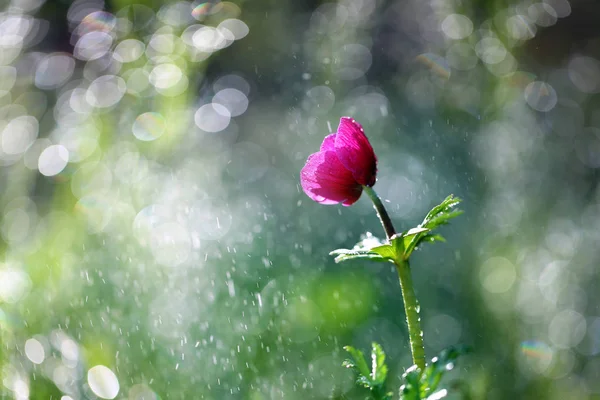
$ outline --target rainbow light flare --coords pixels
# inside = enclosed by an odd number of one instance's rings
[[[548,360],[552,358],[554,353],[552,349],[549,345],[544,342],[537,340],[529,340],[521,342],[520,347],[522,354],[532,358],[543,360]]]
[[[441,77],[446,79],[450,78],[451,70],[448,63],[445,58],[433,53],[423,53],[416,57],[416,61],[425,66],[429,68],[432,72]]]
[[[116,24],[116,17],[112,14],[107,12],[101,11],[96,11],[89,14],[83,18],[80,24],[77,29],[80,36],[81,35],[94,31],[108,32],[112,31]]]
[[[208,15],[210,15],[212,7],[214,6],[209,2],[205,2],[207,3],[202,3],[197,6],[193,9],[191,13],[193,17],[197,20],[201,20]]]

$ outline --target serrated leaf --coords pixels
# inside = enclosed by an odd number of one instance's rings
[[[344,349],[349,353],[353,360],[347,360],[344,362],[345,366],[355,369],[357,373],[361,376],[368,377],[370,376],[370,372],[366,361],[363,352],[351,346],[345,346]]]
[[[421,383],[420,392],[423,397],[429,396],[436,391],[439,384],[444,374],[453,368],[457,358],[469,352],[468,347],[463,346],[461,347],[452,347],[441,352],[438,357],[434,357],[424,370],[421,379]]]
[[[419,226],[432,230],[441,225],[448,223],[449,220],[463,213],[461,210],[453,209],[456,206],[462,201],[458,198],[450,194],[442,203],[432,208],[423,221]]]
[[[426,234],[419,240],[423,241],[430,242],[432,243],[437,241],[438,242],[446,242],[446,240],[442,235],[438,234]]]
[[[339,249],[338,249],[328,253],[331,255],[335,255],[335,262],[337,263],[349,260],[356,259],[370,259],[376,261],[388,261],[380,255],[374,252],[366,250]]]
[[[461,211],[453,208],[460,203],[461,199],[450,195],[441,203],[430,210],[421,224],[414,228],[408,231],[404,235],[404,258],[408,259],[416,247],[422,242],[446,241],[441,235],[431,233],[431,231],[442,225],[447,224],[451,219],[463,213]]]
[[[437,227],[448,223],[449,220],[458,216],[464,212],[461,210],[451,210],[453,211],[443,212],[435,216],[427,222],[427,227],[433,229]]]
[[[337,249],[329,253],[331,255],[336,256],[335,261],[337,263],[353,259],[368,259],[376,261],[386,261],[388,260],[376,252],[372,251],[373,248],[379,247],[386,244],[382,240],[374,236],[369,232],[367,232],[361,236],[361,240],[351,249]]]
[[[413,364],[402,376],[403,384],[400,388],[400,400],[421,400],[420,391],[420,370]]]
[[[403,384],[400,389],[400,400],[437,400],[446,397],[449,392],[445,389],[437,390],[441,380],[446,372],[452,369],[457,358],[462,355],[468,353],[469,349],[466,347],[452,347],[441,352],[438,357],[433,358],[422,372],[415,366],[408,369],[402,376]]]
[[[426,218],[429,219],[434,216],[445,210],[447,210],[454,207],[460,203],[461,199],[457,197],[456,196],[455,198],[453,194],[451,194],[445,198],[440,204],[432,208],[429,213],[428,213]]]
[[[371,370],[367,365],[366,361],[362,352],[350,346],[343,347],[351,354],[353,360],[346,360],[343,365],[354,369],[358,374],[356,382],[359,385],[369,389],[373,400],[391,400],[393,396],[393,392],[386,392],[385,387],[388,372],[388,368],[385,362],[385,354],[380,345],[376,343],[372,343],[371,356]]]
[[[372,384],[369,377],[363,375],[359,375],[356,382],[361,386],[370,389],[372,388]]]
[[[387,377],[388,369],[387,365],[385,364],[385,360],[386,356],[381,346],[377,343],[373,342],[372,345],[371,357],[372,361],[371,375],[371,379],[374,385],[382,386],[384,384]]]
[[[402,376],[402,385],[400,389],[400,400],[439,400],[445,398],[448,394],[447,389],[437,389],[444,374],[453,368],[457,358],[470,350],[466,347],[453,347],[443,351],[428,364],[422,372],[416,365],[411,366]],[[343,347],[349,352],[353,359],[344,362],[344,366],[355,369],[358,375],[356,383],[369,389],[374,400],[392,400],[393,393],[385,392],[385,384],[387,377],[388,369],[385,363],[385,353],[379,344],[373,342],[371,352],[371,368],[369,368],[362,352],[350,346]]]

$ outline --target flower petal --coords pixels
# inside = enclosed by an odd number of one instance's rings
[[[327,151],[335,151],[335,141],[336,133],[333,133],[325,137],[320,148],[320,152]]]
[[[375,184],[377,168],[377,160],[372,147],[364,133],[362,126],[352,118],[346,117],[341,118],[335,140],[335,150],[338,157],[341,162],[352,174],[355,180],[361,185],[372,186]]]
[[[361,194],[362,190],[362,186],[355,181],[351,172],[345,168],[338,158],[335,152],[331,151],[322,151],[309,156],[307,161],[301,172],[301,184],[304,191],[311,199],[322,204],[333,204],[342,203],[347,207],[357,201]]]

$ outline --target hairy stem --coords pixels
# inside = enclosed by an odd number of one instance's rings
[[[403,298],[407,324],[408,328],[410,346],[412,355],[413,364],[417,365],[422,372],[425,368],[426,362],[423,338],[423,332],[421,328],[420,315],[420,306],[415,294],[408,260],[396,260],[394,261],[399,278]]]
[[[386,233],[387,239],[390,240],[396,233],[391,220],[381,200],[374,190],[370,187],[364,186],[364,190],[373,202],[374,207],[381,222]]]
[[[394,261],[399,278],[404,305],[409,335],[409,339],[413,362],[422,372],[426,364],[424,345],[419,313],[420,313],[420,307],[414,289],[408,260],[404,260],[399,253]],[[391,220],[381,200],[372,188],[365,186],[364,190],[373,202],[374,207],[386,233],[389,242],[396,233]]]

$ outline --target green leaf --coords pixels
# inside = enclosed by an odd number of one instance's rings
[[[441,242],[445,242],[446,240],[444,237],[439,234],[429,234],[422,236],[423,237],[419,240],[423,242],[425,241],[428,242],[434,242],[438,241]]]
[[[403,255],[404,251],[404,239],[402,234],[395,234],[391,239],[389,244],[385,244],[372,248],[371,251],[381,255],[384,259],[392,261],[401,259]]]
[[[338,249],[331,252],[328,254],[336,256],[335,261],[337,263],[353,259],[370,259],[376,261],[387,261],[389,259],[375,251],[378,247],[389,246],[382,240],[374,236],[369,231],[365,234],[361,235],[361,240],[351,249]]]
[[[371,375],[366,361],[363,352],[351,346],[345,346],[344,348],[351,356],[353,360],[348,360],[344,361],[343,365],[347,368],[351,368],[356,370],[360,376],[367,377],[367,378]]]
[[[371,251],[362,250],[344,249],[336,249],[328,254],[336,256],[334,260],[337,263],[349,260],[356,259],[370,259],[376,261],[388,261],[380,255],[375,252]]]
[[[454,218],[462,213],[462,211],[454,208],[460,203],[461,199],[450,195],[441,203],[430,210],[421,224],[403,234],[404,240],[404,258],[408,259],[414,250],[423,242],[446,241],[441,235],[430,233],[435,229],[448,223],[450,219]]]
[[[462,211],[457,209],[452,209],[456,206],[462,201],[458,198],[450,194],[443,202],[433,208],[427,215],[424,220],[419,226],[427,228],[432,230],[441,225],[448,223],[449,220],[463,213]]]
[[[394,249],[396,255],[399,259],[404,253],[405,246],[404,239],[404,234],[402,233],[398,233],[400,234],[397,234],[392,237],[390,242]]]
[[[419,226],[417,227],[412,228],[402,235],[403,244],[403,248],[406,249],[410,247],[411,243],[415,238],[417,236],[422,233],[428,232],[431,231],[427,228],[424,228]]]
[[[420,393],[420,371],[415,364],[413,365],[405,371],[405,372],[402,376],[403,384],[400,388],[400,400],[421,400]]]
[[[372,350],[371,354],[372,364],[371,378],[374,385],[382,386],[384,384],[387,377],[388,369],[387,365],[385,363],[385,359],[386,357],[384,351],[378,343],[372,342]]]
[[[454,368],[455,363],[459,356],[469,353],[469,347],[461,346],[463,347],[452,347],[441,352],[438,357],[434,357],[429,365],[425,369],[421,377],[421,383],[420,392],[423,397],[431,396],[436,391],[443,376],[446,372]]]
[[[389,244],[383,244],[385,245],[378,246],[371,249],[371,253],[372,252],[376,253],[385,259],[389,260],[393,260],[396,254],[393,246]]]
[[[370,390],[371,394],[373,400],[392,400],[393,392],[386,392],[385,387],[388,372],[388,368],[385,362],[385,354],[380,345],[376,343],[372,343],[371,358],[371,370],[368,366],[362,352],[350,346],[343,347],[351,354],[353,360],[346,360],[342,365],[348,368],[353,368],[357,373],[357,384]]]
[[[407,237],[413,236],[417,234],[429,231],[429,229],[428,228],[418,227],[414,227],[409,230],[402,236]]]
[[[439,400],[444,398],[449,394],[447,389],[438,387],[445,373],[453,368],[458,357],[470,351],[467,347],[453,347],[443,351],[428,364],[422,372],[416,365],[411,366],[402,376],[402,385],[400,389],[400,400]],[[385,362],[386,357],[381,345],[372,342],[371,355],[371,369],[368,365],[362,352],[350,346],[343,347],[353,358],[344,362],[345,367],[354,369],[357,374],[357,384],[368,389],[373,400],[391,400],[394,394],[385,390],[388,368]]]
[[[441,352],[438,357],[433,358],[422,372],[415,366],[410,367],[402,376],[403,384],[400,389],[400,400],[438,400],[447,396],[449,392],[445,389],[438,389],[440,383],[445,373],[453,368],[459,356],[463,355],[469,352],[468,347],[452,347]]]

